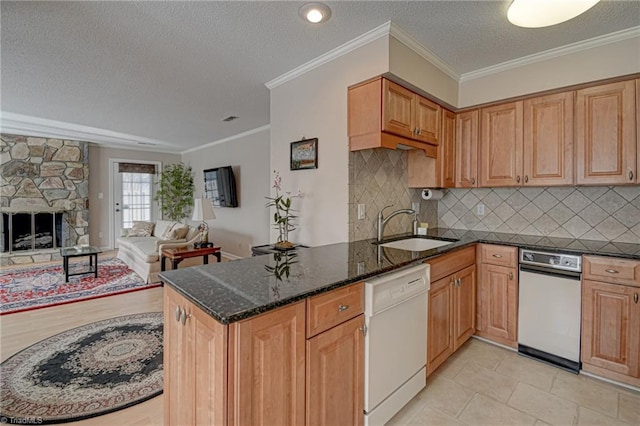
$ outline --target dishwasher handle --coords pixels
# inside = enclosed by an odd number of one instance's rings
[[[529,273],[545,275],[581,281],[581,273],[572,271],[568,271],[559,269],[555,269],[530,265],[524,265],[520,264],[519,268],[521,272],[529,272]]]

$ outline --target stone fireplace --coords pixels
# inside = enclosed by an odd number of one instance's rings
[[[53,260],[59,258],[59,247],[88,244],[88,179],[89,175],[87,142],[0,134],[0,205],[2,212],[0,247],[0,260],[2,265],[19,264]]]

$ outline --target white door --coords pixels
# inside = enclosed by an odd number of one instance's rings
[[[133,227],[133,221],[155,221],[158,216],[158,206],[157,202],[153,200],[156,188],[155,182],[156,178],[155,174],[119,172],[119,163],[114,161],[113,166],[113,232],[114,249],[117,248],[117,238],[121,236],[124,230]]]

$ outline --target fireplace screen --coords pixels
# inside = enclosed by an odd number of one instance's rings
[[[63,212],[42,212],[38,213],[2,213],[2,237],[0,240],[0,248],[2,252],[10,252],[57,248],[62,247],[62,222]]]

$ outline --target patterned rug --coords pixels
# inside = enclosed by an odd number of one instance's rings
[[[163,314],[159,312],[122,316],[85,325],[50,337],[12,356],[0,365],[0,422],[11,424],[47,424],[68,422],[97,416],[125,408],[147,400],[162,393],[163,383],[162,357],[163,353]]]
[[[102,258],[98,260],[98,278],[94,278],[93,274],[80,275],[71,277],[68,283],[64,283],[64,273],[61,260],[60,265],[32,266],[0,272],[0,315],[107,296],[159,286],[160,283],[148,284],[124,263],[119,258]],[[70,264],[70,269],[78,268],[87,269],[88,259],[84,262],[75,262]]]

